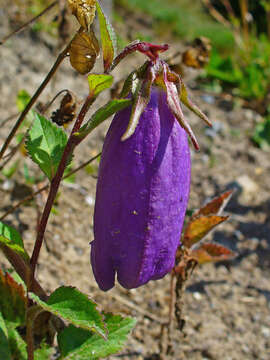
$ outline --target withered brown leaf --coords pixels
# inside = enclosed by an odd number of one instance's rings
[[[204,37],[198,37],[200,38],[196,38],[190,48],[189,48],[183,53],[182,60],[183,62],[186,66],[194,68],[199,69],[203,67],[208,63],[211,50],[211,44],[209,39]]]
[[[222,216],[211,215],[207,216],[201,216],[197,218],[191,219],[192,220],[188,223],[183,236],[182,243],[188,248],[197,243],[204,237],[215,227],[221,223],[228,219],[228,216]]]
[[[77,19],[81,26],[87,31],[89,31],[94,19],[96,10],[96,1],[94,0],[68,0],[68,3],[72,13]]]
[[[227,260],[231,259],[237,255],[234,252],[227,248],[221,245],[214,243],[204,243],[206,244],[202,244],[198,249],[192,250],[191,255],[192,258],[196,259],[199,264],[202,264],[210,262],[215,262]]]
[[[91,28],[89,33],[82,31],[78,32],[74,38],[71,44],[69,53],[70,55],[70,62],[73,68],[83,75],[91,71],[95,63],[97,57],[99,53],[99,45],[93,30]]]
[[[76,115],[76,109],[77,105],[75,96],[72,93],[68,91],[61,101],[60,107],[55,111],[52,113],[51,120],[59,126],[65,126],[74,120],[74,119]]]

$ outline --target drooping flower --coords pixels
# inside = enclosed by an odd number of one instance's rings
[[[168,73],[168,66],[161,61],[151,60],[146,67],[146,72],[135,90],[133,107],[120,112],[114,117],[104,142],[97,185],[94,219],[94,240],[91,244],[91,262],[95,278],[100,288],[105,291],[110,289],[114,286],[116,274],[119,283],[124,287],[129,289],[138,287],[150,281],[164,277],[174,267],[176,250],[180,243],[180,237],[189,196],[191,164],[187,133],[191,136],[193,143],[197,146],[194,135],[182,116],[176,85],[167,78],[173,74]],[[161,87],[155,86],[161,83]]]

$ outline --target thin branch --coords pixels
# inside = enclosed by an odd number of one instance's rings
[[[209,0],[202,0],[203,3],[208,10],[209,12],[212,16],[214,18],[219,22],[223,24],[225,26],[230,28],[232,27],[230,22],[223,17],[220,12],[217,11],[214,7]]]
[[[0,45],[3,45],[8,39],[24,30],[24,29],[37,20],[43,15],[55,6],[58,2],[58,0],[57,0],[52,3],[40,13],[36,16],[24,24],[20,27],[9,34],[2,39],[2,41],[0,41]]]
[[[6,150],[16,133],[19,127],[30,110],[52,77],[55,73],[61,63],[67,55],[68,52],[72,41],[72,39],[65,48],[59,55],[51,69],[42,83],[30,100],[23,111],[22,112],[3,145],[0,152],[0,160],[1,160]]]
[[[8,122],[19,115],[20,113],[21,112],[17,112],[17,113],[9,116],[5,119],[1,121],[3,122],[0,123],[1,128],[3,126]]]

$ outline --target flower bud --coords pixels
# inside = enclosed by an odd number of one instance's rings
[[[116,273],[119,284],[128,289],[139,287],[151,280],[161,279],[174,267],[176,250],[180,243],[180,237],[189,196],[191,163],[187,135],[169,109],[166,99],[166,92],[153,86],[151,93],[150,101],[141,115],[134,134],[125,141],[120,141],[129,123],[131,108],[127,108],[115,115],[105,139],[100,165],[97,187],[94,220],[94,240],[91,244],[91,261],[95,278],[100,288],[105,291],[111,289],[114,285]]]

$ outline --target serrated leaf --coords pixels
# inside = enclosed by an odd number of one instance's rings
[[[0,312],[0,359],[11,360],[11,355],[9,347],[8,338],[7,340],[8,333],[4,318],[3,317],[1,311]]]
[[[22,285],[17,284],[13,278],[7,273],[4,274],[0,269],[0,310],[2,314],[4,319],[18,324],[23,323],[25,318],[26,304],[27,299],[26,299],[24,290]]]
[[[69,50],[71,66],[81,74],[83,75],[89,73],[92,69],[96,61],[96,59],[99,53],[99,45],[94,32],[91,29],[88,33],[80,31],[76,34],[71,43],[70,50]]]
[[[108,338],[106,341],[100,337],[94,334],[92,334],[82,329],[75,328],[74,326],[70,326],[62,331],[58,336],[58,342],[62,357],[59,359],[66,360],[73,360],[77,359],[84,360],[89,360],[105,358],[111,354],[118,352],[121,350],[126,340],[128,334],[135,325],[135,319],[129,318],[124,318],[120,316],[116,316],[111,314],[105,314],[105,320],[108,331]]]
[[[225,247],[215,243],[205,243],[200,246],[200,247],[196,249],[191,251],[191,256],[197,260],[199,264],[228,260],[234,257],[235,257],[235,253],[233,252],[229,249]]]
[[[186,228],[184,234],[182,241],[183,245],[188,248],[197,243],[209,233],[214,227],[228,219],[228,216],[221,216],[212,215],[208,216],[201,216],[197,218],[193,219],[191,219]]]
[[[34,162],[37,163],[40,168],[51,181],[56,173],[59,164],[65,147],[67,142],[67,136],[64,131],[60,128],[51,123],[51,122],[41,115],[36,113],[35,116],[35,120],[29,132],[26,144],[27,151]]]
[[[7,247],[20,256],[26,261],[28,261],[29,257],[24,248],[23,240],[17,230],[7,225],[0,221],[0,248],[4,251],[6,246]]]
[[[197,211],[193,213],[192,218],[195,218],[201,215],[219,215],[223,210],[232,196],[233,190],[229,190],[220,195],[209,202],[204,206]]]
[[[90,27],[93,22],[95,15],[96,8],[95,1],[96,0],[68,0],[69,8],[70,8],[72,13],[77,19],[81,26],[87,31],[89,31]]]
[[[112,75],[98,74],[90,74],[88,77],[89,90],[90,94],[94,97],[96,97],[103,91],[107,89],[112,86],[113,81],[113,77]]]
[[[100,2],[96,0],[96,7],[98,15],[99,22],[100,28],[100,33],[102,46],[103,56],[104,72],[106,72],[110,67],[112,63],[116,53],[116,37],[113,29],[107,17],[104,13],[99,3]]]
[[[101,314],[96,310],[97,304],[91,300],[84,294],[75,288],[71,287],[64,287],[64,286],[55,290],[50,296],[46,302],[42,301],[39,297],[32,293],[30,295],[31,298],[44,309],[57,316],[58,316],[72,324],[81,328],[97,332],[99,336],[106,337],[106,330]]]
[[[130,99],[115,99],[110,101],[105,105],[97,110],[87,122],[80,130],[77,134],[77,136],[83,138],[89,134],[92,131],[100,124],[111,116],[115,113],[122,110],[127,107],[131,105],[131,103],[132,103]]]

